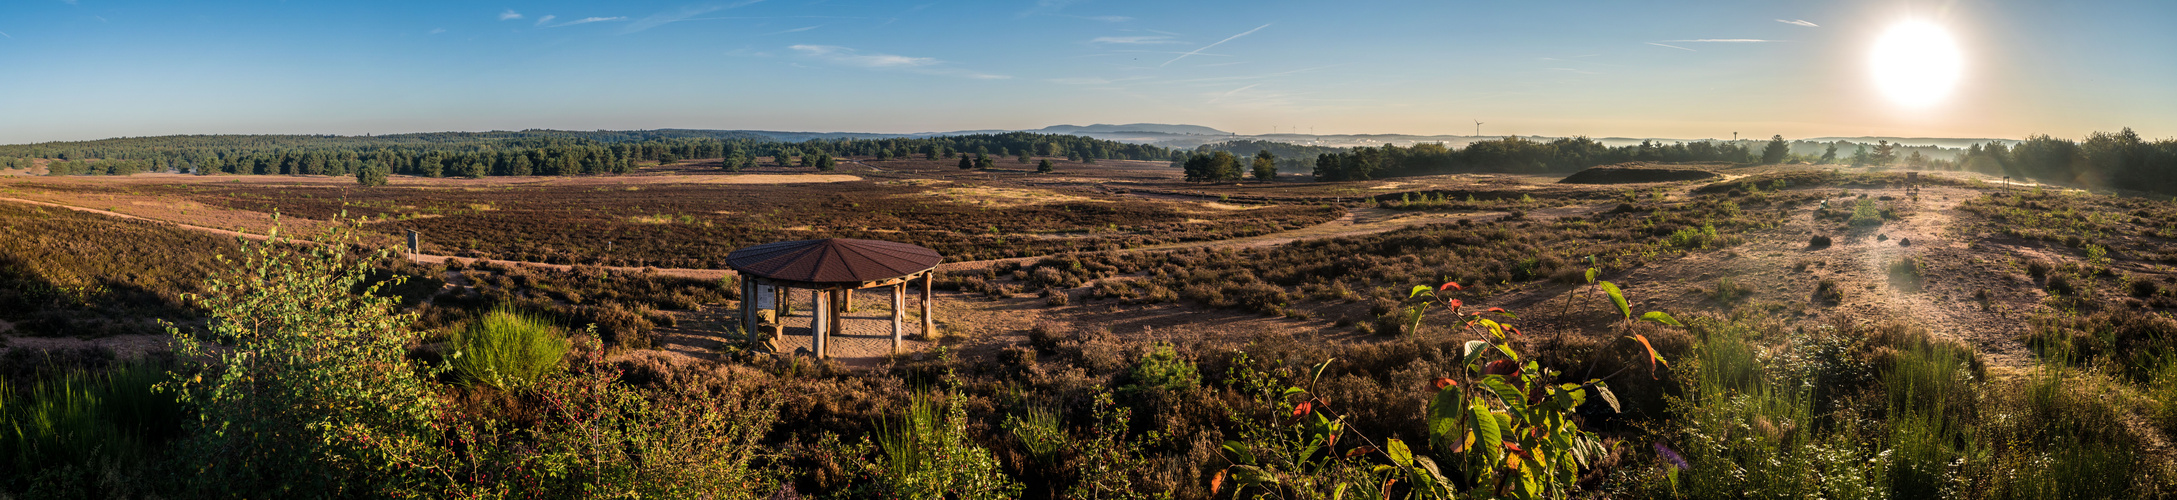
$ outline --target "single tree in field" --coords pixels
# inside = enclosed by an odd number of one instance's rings
[[[1871,157],[1873,164],[1879,166],[1887,166],[1896,161],[1897,157],[1895,149],[1898,146],[1883,140],[1878,142]]]
[[[1274,180],[1277,173],[1276,162],[1276,156],[1267,149],[1263,149],[1256,154],[1252,162],[1252,171],[1253,175],[1257,180],[1266,181],[1270,181]]]
[[[821,154],[817,156],[816,166],[819,171],[835,171],[837,162],[835,158],[828,154]]]
[[[970,158],[964,156],[959,158],[958,168],[965,170],[973,169],[975,166],[971,158]]]
[[[980,170],[991,168],[995,162],[985,155],[979,154],[975,158],[975,168]]]
[[[1216,151],[1210,155],[1206,171],[1208,180],[1217,181],[1239,180],[1243,176],[1238,157],[1226,151]]]
[[[1866,145],[1862,144],[1857,144],[1856,150],[1852,157],[1851,166],[1864,166],[1872,163],[1872,157]]]
[[[1789,148],[1788,144],[1779,134],[1772,137],[1762,154],[1762,164],[1777,164],[1782,162],[1789,152]]]
[[[1037,172],[1042,173],[1051,173],[1055,171],[1054,166],[1050,160],[1046,159],[1043,159],[1039,161],[1037,168]]]
[[[1835,143],[1830,143],[1818,163],[1825,164],[1835,163],[1837,157],[1837,148]]]
[[[355,173],[359,184],[366,187],[382,186],[388,184],[390,170],[382,164],[372,162],[366,164]]]
[[[1030,162],[1030,157],[1029,153],[1025,149],[1019,154],[1018,159],[1019,163],[1025,164]]]

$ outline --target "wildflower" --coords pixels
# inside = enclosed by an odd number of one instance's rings
[[[1691,466],[1682,456],[1667,446],[1660,442],[1653,443],[1653,449],[1657,451],[1661,459],[1672,466],[1680,470],[1690,470]]]

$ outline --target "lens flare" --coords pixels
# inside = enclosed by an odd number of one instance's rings
[[[1924,22],[1912,21],[1893,26],[1877,40],[1870,56],[1870,69],[1876,85],[1886,97],[1899,104],[1912,107],[1924,107],[1940,101],[1950,93],[1962,76],[1963,57],[1952,37],[1941,27]]]

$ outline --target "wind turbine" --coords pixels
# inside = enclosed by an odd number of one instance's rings
[[[1478,137],[1482,134],[1480,132],[1481,128],[1481,125],[1484,123],[1476,119],[1475,123],[1476,125],[1476,132],[1475,136]]]

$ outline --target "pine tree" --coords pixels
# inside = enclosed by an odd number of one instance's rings
[[[1788,144],[1779,134],[1772,137],[1762,154],[1762,164],[1776,164],[1781,163],[1788,153],[1789,149]]]
[[[959,158],[958,169],[967,170],[975,168],[975,166],[971,158],[970,158],[964,156]]]
[[[388,168],[381,164],[374,162],[366,164],[356,172],[358,183],[363,186],[368,187],[385,186],[388,182],[390,173]]]
[[[1055,170],[1054,166],[1047,158],[1039,161],[1037,169],[1037,172],[1042,173],[1053,173]]]
[[[1254,158],[1252,162],[1252,171],[1253,175],[1257,180],[1266,181],[1274,181],[1277,173],[1276,162],[1276,156],[1267,149],[1262,149]]]

